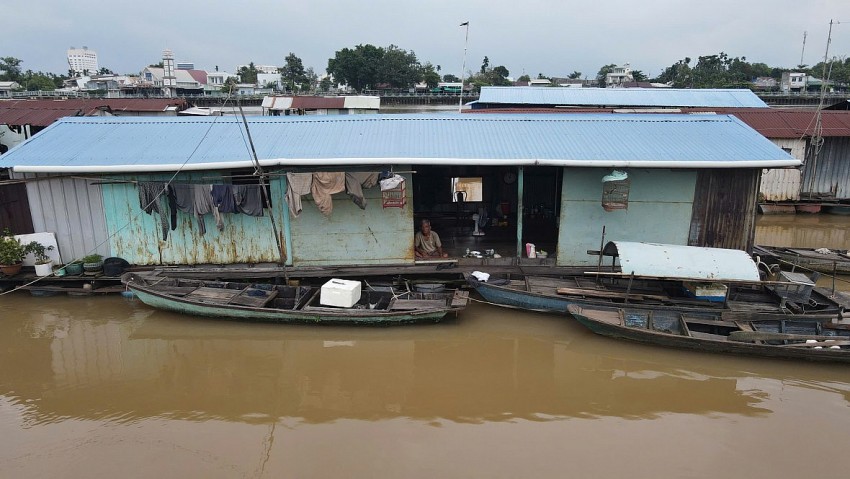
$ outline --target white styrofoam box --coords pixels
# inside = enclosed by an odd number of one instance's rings
[[[351,307],[359,301],[361,296],[361,282],[357,281],[338,279],[332,279],[322,286],[320,296],[320,304],[326,306],[346,307]]]

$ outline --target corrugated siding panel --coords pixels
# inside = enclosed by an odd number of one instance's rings
[[[824,142],[817,160],[808,159],[803,169],[802,193],[819,193],[834,194],[836,198],[841,200],[850,199],[850,138],[843,137],[839,138],[824,138]]]
[[[204,215],[206,234],[200,235],[195,217],[183,212],[178,212],[177,229],[168,231],[168,238],[163,241],[158,214],[148,215],[141,209],[137,185],[120,183],[103,186],[106,215],[111,235],[110,244],[115,254],[133,263],[142,265],[163,264],[215,264],[277,262],[280,258],[269,216],[255,217],[242,214],[223,214],[224,230],[218,231],[212,214]],[[285,235],[285,181],[280,177],[270,181],[273,210],[279,234]],[[178,175],[176,183],[220,183],[217,172],[197,172]],[[149,175],[131,178],[142,181],[166,181],[172,175]]]
[[[737,249],[751,252],[754,233],[758,186],[761,170],[700,170],[698,177],[691,226],[689,245],[696,246]]]
[[[27,194],[33,221],[33,227],[36,232],[49,232],[55,234],[61,255],[64,259],[79,258],[88,254],[95,253],[108,257],[112,255],[109,245],[106,241],[108,235],[100,186],[91,184],[88,180],[65,177],[60,178],[27,182]],[[36,179],[45,175],[28,174],[16,175],[17,178]]]
[[[767,169],[763,170],[761,180],[760,193],[762,201],[776,202],[783,201],[796,201],[800,199],[801,176],[802,172],[794,167],[789,169]]]
[[[250,119],[250,129],[259,159],[277,159],[276,164],[286,164],[287,159],[337,159],[354,158],[370,164],[399,163],[399,159],[414,158],[449,164],[465,159],[631,162],[647,161],[692,162],[699,168],[699,162],[786,161],[792,158],[734,116],[718,115],[565,114],[561,115],[363,115],[320,117],[262,117]],[[236,161],[251,165],[243,127],[239,118],[227,117],[119,118],[64,118],[28,141],[0,157],[0,166],[68,166],[93,168],[122,165],[131,167],[169,165],[189,165]]]
[[[758,96],[748,89],[678,89],[656,88],[583,88],[521,87],[482,87],[478,103],[483,104],[489,103],[515,105],[531,104],[544,105],[607,106],[704,107],[734,107],[765,108],[769,107]]]
[[[294,261],[294,266],[309,266],[351,264],[389,264],[410,263],[414,261],[413,243],[414,225],[412,202],[413,181],[410,175],[403,175],[406,179],[406,205],[402,208],[382,208],[380,187],[363,190],[368,202],[366,209],[362,210],[354,204],[346,193],[333,194],[333,212],[329,218],[322,215],[309,195],[302,198],[303,211],[298,218],[291,219],[291,225]]]

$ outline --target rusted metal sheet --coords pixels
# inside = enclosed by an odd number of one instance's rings
[[[699,170],[690,229],[689,245],[720,248],[739,249],[750,252],[752,248],[755,224],[759,178],[762,170],[758,169],[734,170]]]
[[[8,228],[14,234],[21,234],[32,233],[35,231],[33,227],[32,218],[27,197],[26,187],[24,183],[19,183],[15,184],[10,184],[0,185],[0,232]]]
[[[224,228],[218,231],[212,214],[202,216],[207,232],[201,236],[196,217],[183,212],[177,212],[177,226],[175,230],[168,230],[168,238],[163,238],[158,214],[148,215],[141,208],[137,186],[132,183],[103,184],[104,205],[110,234],[110,245],[115,255],[139,265],[172,264],[215,264],[279,262],[280,256],[268,209],[263,217],[227,213],[222,215]],[[284,234],[286,226],[285,220],[284,181],[279,177],[270,180],[270,193],[278,234]],[[174,183],[216,183],[229,182],[220,178],[221,172],[203,171],[178,175]],[[166,175],[125,176],[119,178],[142,181],[166,181],[172,176]]]
[[[826,137],[817,158],[809,157],[803,167],[803,176],[801,190],[804,196],[809,194],[829,196],[841,200],[850,199],[850,137]]]
[[[406,177],[406,203],[404,207],[382,208],[380,187],[363,190],[368,203],[364,211],[355,205],[346,193],[333,194],[333,211],[330,217],[323,216],[309,195],[302,197],[303,210],[299,217],[291,219],[292,245],[295,266],[389,264],[412,263],[414,259],[413,245],[414,223],[412,204],[413,179],[409,173]]]

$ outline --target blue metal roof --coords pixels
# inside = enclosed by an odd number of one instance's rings
[[[554,87],[483,87],[477,104],[540,105],[647,107],[702,107],[769,108],[760,98],[748,89],[679,89],[657,88],[576,88]]]
[[[733,116],[721,115],[644,114],[603,114],[455,115],[370,115],[290,117],[248,117],[249,129],[262,166],[425,164],[599,166],[685,168],[709,168],[795,166],[800,162]],[[20,172],[123,172],[223,169],[252,166],[245,128],[238,117],[83,117],[62,119],[0,157],[0,167],[11,167]]]

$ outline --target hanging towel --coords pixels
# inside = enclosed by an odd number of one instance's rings
[[[163,234],[163,240],[167,240],[169,228],[169,220],[167,214],[169,208],[168,203],[168,196],[164,190],[168,185],[164,182],[139,182],[138,185],[140,204],[141,208],[149,215],[156,211],[159,218],[160,227]]]
[[[233,192],[237,208],[240,212],[252,216],[263,216],[263,206],[262,193],[260,189],[260,185],[233,185]]]
[[[287,185],[286,200],[292,215],[297,218],[300,214],[302,210],[302,205],[301,196],[311,193],[311,189],[313,177],[313,173],[287,173]]]
[[[211,194],[211,185],[193,185],[195,215],[197,219],[200,234],[204,235],[206,231],[203,215],[210,213],[214,214],[216,225],[219,230],[223,230],[223,223],[220,215],[214,204]]]
[[[225,184],[221,185],[213,185],[211,193],[214,204],[220,213],[237,213],[236,204],[231,185]]]
[[[379,173],[375,172],[345,172],[345,178],[346,190],[355,204],[362,209],[366,209],[367,201],[363,193],[363,188],[373,188],[377,183]]]
[[[313,178],[311,191],[314,200],[317,206],[324,216],[330,216],[333,210],[332,195],[344,191],[345,187],[345,174],[341,172],[320,172],[313,174]]]

